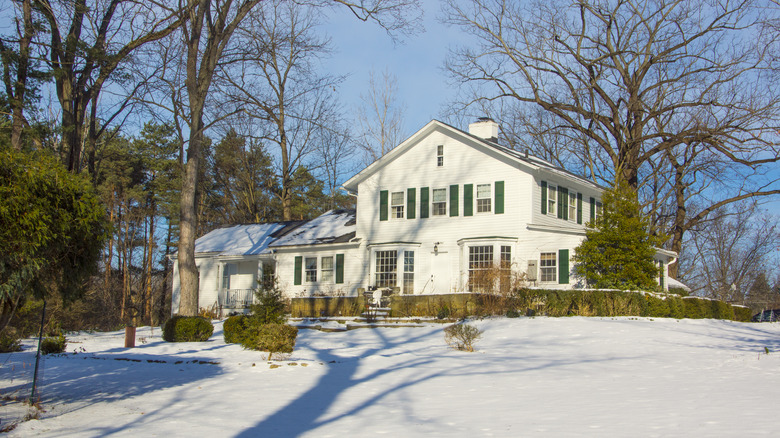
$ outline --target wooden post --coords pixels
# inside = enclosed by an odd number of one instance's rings
[[[125,329],[125,343],[124,347],[127,348],[131,348],[135,347],[135,343],[136,327],[132,326],[126,326]]]

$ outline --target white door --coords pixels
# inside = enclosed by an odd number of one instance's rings
[[[451,292],[451,276],[450,255],[448,252],[440,252],[432,254],[432,268],[431,279],[432,289],[430,293],[436,293],[441,294]]]

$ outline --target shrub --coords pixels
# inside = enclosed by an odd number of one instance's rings
[[[225,342],[228,343],[242,344],[247,337],[250,336],[249,329],[254,325],[251,316],[245,315],[235,315],[226,319],[223,325],[223,333]]]
[[[463,351],[474,352],[474,343],[482,336],[482,331],[473,326],[466,324],[455,324],[445,328],[444,330],[445,342],[452,348]]]
[[[67,343],[66,339],[64,335],[60,335],[55,337],[46,337],[41,341],[40,350],[42,354],[56,354],[64,352],[66,347]]]
[[[750,308],[742,306],[733,306],[734,310],[735,317],[735,321],[748,322],[752,320],[752,312]]]
[[[252,314],[259,324],[283,324],[286,322],[285,309],[285,302],[282,296],[282,292],[276,283],[270,285],[266,284],[255,292],[255,296],[257,300],[257,304],[253,304],[251,307]]]
[[[664,299],[660,297],[647,294],[645,298],[647,302],[646,313],[647,314],[643,316],[656,317],[668,317],[670,313],[669,303]]]
[[[298,332],[298,328],[283,324],[263,324],[250,328],[251,334],[242,340],[242,346],[247,349],[266,351],[269,353],[268,360],[271,360],[272,355],[276,353],[291,353],[294,348],[296,339]]]
[[[15,336],[4,333],[0,337],[0,353],[5,353],[21,351],[22,350],[21,341]]]
[[[517,310],[513,309],[509,309],[511,310],[507,310],[506,315],[507,318],[517,318],[521,315],[520,314]]]
[[[175,315],[164,324],[163,329],[163,339],[168,342],[200,342],[207,341],[212,334],[214,328],[211,322],[205,318],[197,316],[187,316]]]

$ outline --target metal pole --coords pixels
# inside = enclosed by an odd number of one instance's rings
[[[32,405],[34,404],[34,399],[36,387],[39,365],[44,324],[45,311],[46,307],[46,301],[44,300],[41,317],[41,321],[39,335],[39,340],[37,349],[36,360],[34,369],[34,373],[32,385],[31,395],[29,400],[29,404]]]

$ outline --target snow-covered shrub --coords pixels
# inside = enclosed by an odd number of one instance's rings
[[[55,337],[47,337],[42,339],[40,347],[41,354],[58,354],[64,352],[66,347],[67,343],[66,339],[64,335],[60,335]]]
[[[168,342],[200,342],[208,340],[212,334],[214,328],[211,322],[205,318],[196,316],[187,316],[175,315],[164,324],[163,329],[163,339]]]
[[[267,351],[269,355],[268,359],[269,361],[274,353],[291,353],[294,348],[298,332],[298,328],[283,324],[272,324],[264,324],[250,328],[251,336],[247,336],[242,343],[243,348],[263,351]]]
[[[474,343],[482,336],[482,331],[471,325],[467,324],[455,324],[445,328],[444,331],[445,342],[452,348],[463,351],[474,352]]]

